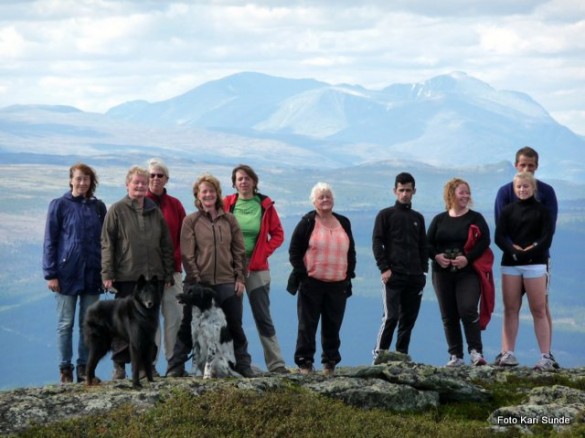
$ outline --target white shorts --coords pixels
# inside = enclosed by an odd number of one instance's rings
[[[501,272],[503,275],[516,276],[520,276],[526,279],[540,278],[547,275],[547,264],[537,264],[535,265],[506,266],[501,266]]]

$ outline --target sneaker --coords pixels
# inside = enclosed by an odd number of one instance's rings
[[[463,359],[458,357],[455,355],[451,355],[451,357],[447,364],[445,365],[448,367],[460,367],[465,365],[464,361]]]
[[[496,357],[493,363],[494,366],[498,366],[500,365],[500,361],[503,355],[503,354],[501,351]]]
[[[513,352],[507,351],[509,352],[502,353],[502,354],[498,363],[499,367],[500,366],[514,367],[519,365],[519,363],[515,356]]]
[[[472,367],[473,366],[481,366],[486,365],[486,361],[482,354],[478,352],[474,349],[472,349],[470,353],[470,358]]]
[[[551,356],[543,354],[540,360],[535,364],[534,368],[535,370],[546,371],[554,371],[555,369],[553,360],[549,357]]]
[[[74,369],[72,365],[70,365],[62,368],[60,368],[60,383],[63,384],[69,383],[73,383],[73,369]]]
[[[181,364],[176,366],[168,368],[165,376],[168,377],[174,377],[178,378],[182,377],[186,377],[189,375],[188,374],[185,369],[185,364]]]
[[[560,369],[560,365],[559,364],[556,360],[551,352],[550,351],[548,355],[550,359],[553,363],[553,367],[556,369]]]
[[[271,373],[280,374],[288,374],[291,372],[284,366],[279,366],[270,371]]]
[[[313,363],[310,361],[308,361],[303,364],[299,366],[299,370],[300,374],[305,375],[309,375],[313,373],[314,372]]]
[[[114,367],[113,371],[112,380],[122,380],[126,378],[125,363],[114,362]]]
[[[331,377],[334,375],[335,371],[335,364],[336,363],[331,362],[323,364],[323,375],[326,377]]]

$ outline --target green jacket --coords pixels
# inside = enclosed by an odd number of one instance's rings
[[[127,196],[111,206],[106,215],[102,229],[101,237],[102,265],[102,280],[125,281],[136,281],[141,274],[150,279],[155,275],[166,283],[171,283],[174,270],[173,261],[173,246],[167,224],[160,210],[152,200],[145,198],[142,212],[137,207],[136,202]]]

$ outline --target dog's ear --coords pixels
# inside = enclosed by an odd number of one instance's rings
[[[180,293],[176,295],[176,297],[179,303],[184,304],[191,304],[191,296],[187,293]]]
[[[142,273],[138,279],[137,284],[138,289],[139,288],[143,288],[146,283],[146,280],[144,275]]]

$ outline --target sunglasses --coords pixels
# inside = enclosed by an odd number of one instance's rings
[[[153,178],[158,177],[160,179],[161,179],[166,176],[162,173],[151,173],[150,176],[151,179],[155,179]]]

